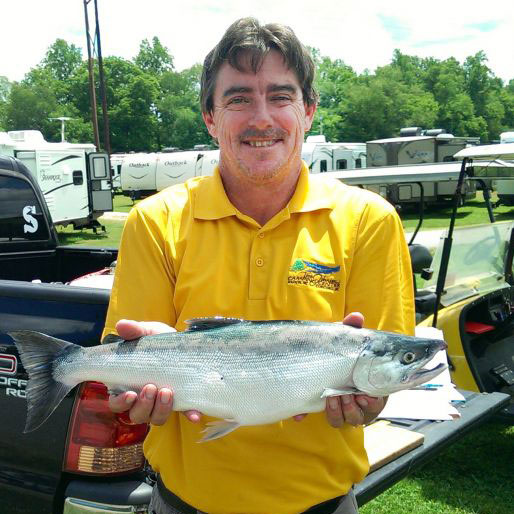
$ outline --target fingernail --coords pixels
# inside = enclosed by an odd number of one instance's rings
[[[346,395],[347,396],[342,396],[342,398],[343,404],[348,405],[351,403],[351,397]]]
[[[339,407],[339,400],[335,397],[329,397],[328,400],[329,405],[330,409],[335,410],[337,410]]]
[[[144,393],[145,397],[149,400],[153,400],[155,398],[155,394],[156,392],[154,388],[147,388]]]
[[[131,393],[127,394],[125,398],[125,402],[128,404],[130,404],[134,403],[135,399],[137,398],[137,394],[129,394]]]
[[[171,400],[171,392],[165,390],[160,392],[160,400],[162,404],[169,404]]]
[[[368,405],[368,401],[364,398],[357,398],[357,403],[362,407],[367,407]]]

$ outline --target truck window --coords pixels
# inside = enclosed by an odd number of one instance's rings
[[[49,238],[49,233],[40,204],[30,184],[21,179],[13,177],[0,176],[0,243],[12,241],[26,241],[45,240]]]
[[[356,160],[355,158],[355,168],[362,168],[362,162],[361,158],[357,158]]]
[[[338,159],[336,162],[336,169],[338,170],[347,169],[347,160],[345,159]]]
[[[320,160],[320,172],[326,172],[327,170],[327,160],[323,159],[324,160]]]

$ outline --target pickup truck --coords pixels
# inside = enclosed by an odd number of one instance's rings
[[[60,245],[49,211],[39,187],[26,167],[13,157],[0,157],[0,410],[2,417],[0,428],[0,512],[13,514],[146,512],[151,490],[145,479],[142,442],[146,434],[146,425],[129,425],[107,409],[107,392],[103,384],[87,383],[71,392],[47,421],[35,431],[23,434],[26,412],[25,390],[27,377],[8,332],[20,329],[33,329],[84,346],[99,345],[109,299],[110,290],[69,285],[73,279],[110,266],[117,258],[117,249],[99,249]]]

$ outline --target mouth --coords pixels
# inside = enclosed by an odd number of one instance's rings
[[[403,382],[412,384],[414,386],[419,385],[430,380],[438,375],[448,367],[447,364],[441,363],[431,369],[421,369],[415,372],[411,376],[406,376]]]
[[[248,140],[241,142],[244,144],[251,147],[256,148],[265,148],[273,146],[277,143],[281,142],[283,140],[281,139],[273,139],[269,140]]]

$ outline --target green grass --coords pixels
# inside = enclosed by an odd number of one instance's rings
[[[82,230],[74,231],[71,226],[66,228],[58,227],[58,233],[61,244],[80,244],[84,245],[118,247],[124,222],[120,220],[108,220],[100,219],[101,223],[106,227],[107,232],[95,234],[90,230]],[[476,199],[468,201],[463,207],[459,208],[456,219],[456,226],[462,226],[489,223],[487,211],[480,191]],[[424,218],[421,230],[426,230],[447,228],[452,210],[451,205],[443,207],[437,207],[431,206],[425,209]],[[405,231],[412,231],[416,228],[419,217],[419,213],[409,210],[400,213]],[[129,197],[117,194],[114,198],[114,212],[129,212],[134,204]],[[514,220],[514,207],[500,206],[494,209],[494,213],[496,221],[503,221]]]
[[[477,192],[477,199],[467,201],[464,206],[460,207],[457,212],[456,221],[456,226],[463,226],[489,223],[489,219],[487,209],[481,192]],[[430,206],[425,208],[424,219],[421,230],[440,229],[448,227],[450,218],[452,211],[452,206],[449,204],[443,207]],[[419,218],[419,213],[412,210],[399,213],[405,230],[410,231],[414,230],[417,225]],[[502,205],[493,209],[494,215],[496,221],[506,221],[514,219],[514,207],[506,206]],[[493,201],[496,201],[496,197],[493,193]]]
[[[118,248],[124,223],[124,220],[105,220],[101,219],[101,224],[105,226],[106,230],[105,232],[99,230],[96,234],[91,230],[87,229],[79,230],[73,230],[73,226],[63,227],[57,227],[57,231],[60,244],[65,245],[80,245],[87,246],[110,247]]]
[[[514,427],[494,422],[490,422],[474,430],[424,466],[361,508],[361,514],[391,514],[412,512],[418,514],[509,514],[513,512],[514,484],[512,469],[514,441]]]

